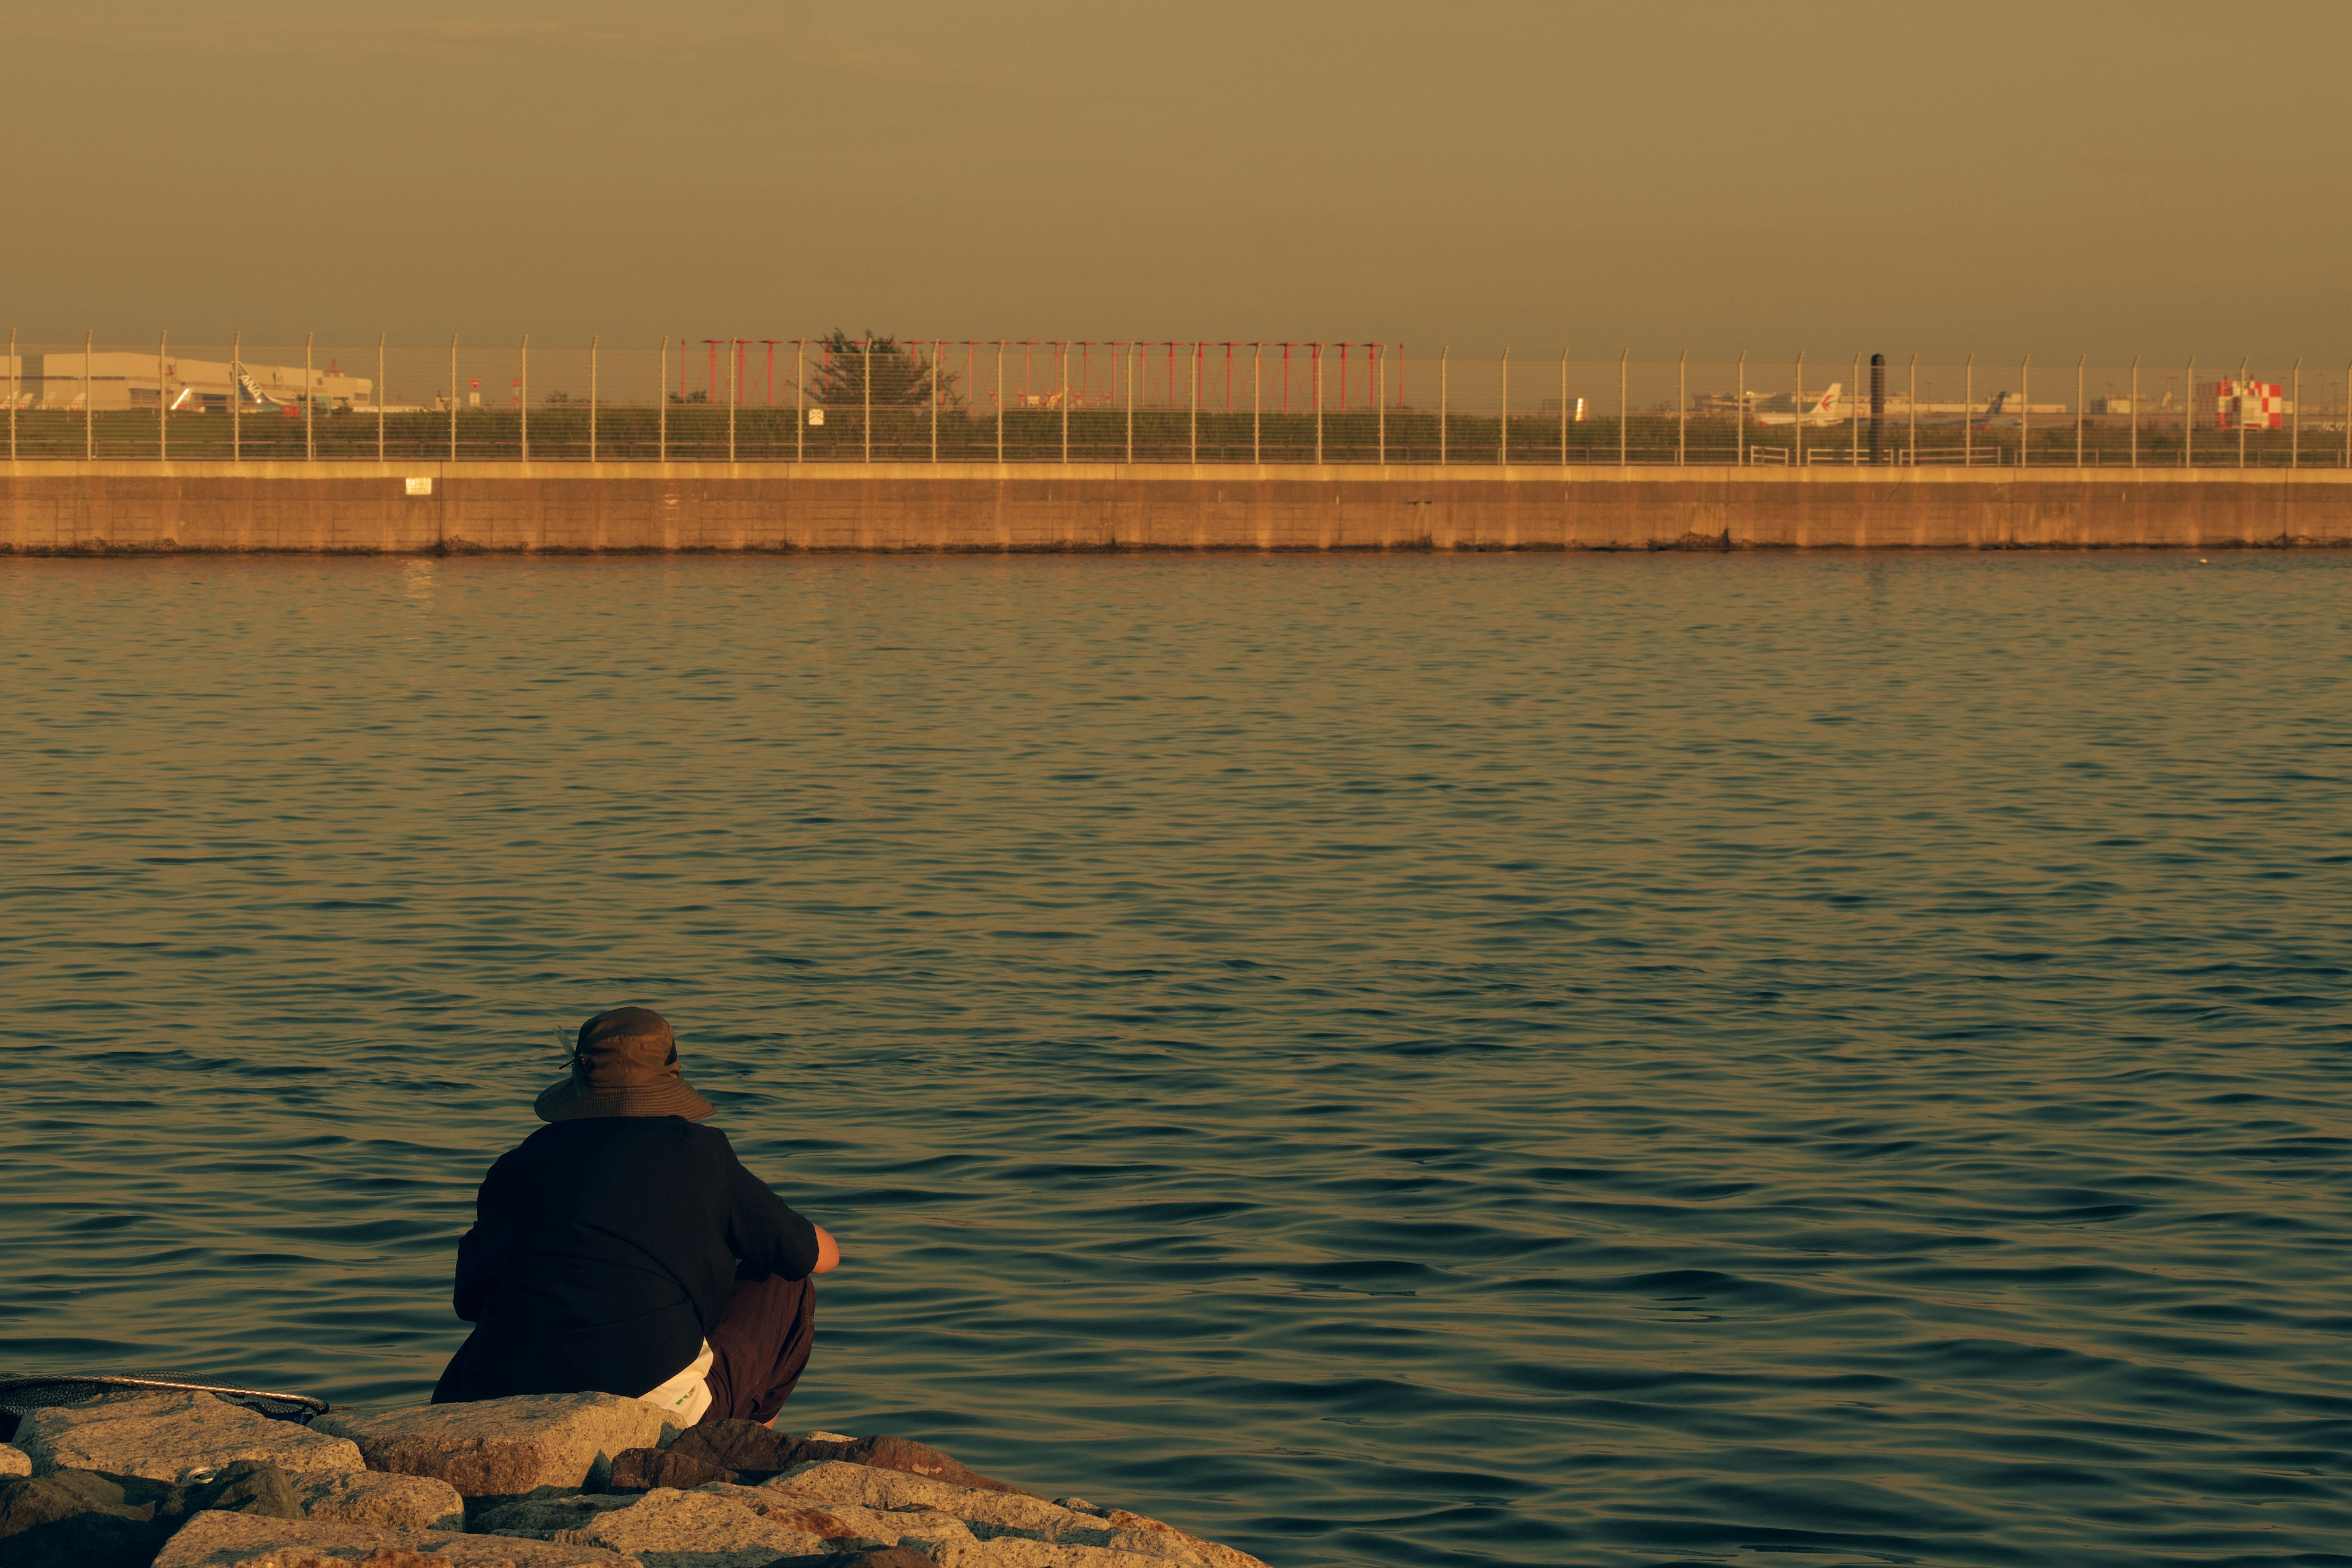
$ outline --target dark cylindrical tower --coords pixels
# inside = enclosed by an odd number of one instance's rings
[[[1870,363],[1871,376],[1870,395],[1869,447],[1870,461],[1874,464],[1882,463],[1882,433],[1885,410],[1885,356],[1881,353],[1873,353]]]

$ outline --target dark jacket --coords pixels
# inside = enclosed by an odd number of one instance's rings
[[[457,1316],[478,1325],[447,1366],[433,1396],[437,1404],[526,1394],[600,1391],[634,1398],[656,1387],[692,1362],[730,1297],[740,1262],[751,1272],[806,1279],[819,1256],[814,1227],[742,1167],[722,1132],[674,1117],[587,1117],[544,1126],[495,1163],[478,1191],[477,1224],[459,1242],[455,1294]]]

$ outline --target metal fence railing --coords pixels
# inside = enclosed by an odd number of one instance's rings
[[[858,338],[688,338],[638,349],[466,346],[173,345],[33,344],[11,339],[0,369],[9,458],[606,462],[1125,462],[1508,465],[1963,466],[2352,468],[2352,373],[2235,364],[1888,363],[1876,356],[1776,363],[1408,355],[1400,345],[1359,342],[1024,342]]]

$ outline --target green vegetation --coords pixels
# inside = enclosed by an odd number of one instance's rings
[[[531,461],[586,461],[592,421],[600,461],[993,461],[1001,450],[1006,462],[1123,461],[1130,452],[1138,462],[1249,463],[1312,464],[1318,450],[1314,414],[1188,413],[1184,408],[1006,408],[971,410],[943,369],[941,409],[929,408],[929,360],[876,339],[870,428],[858,396],[862,342],[835,335],[848,349],[813,374],[812,387],[832,396],[824,425],[805,425],[793,407],[728,407],[702,401],[591,408],[583,401],[550,401],[529,411]],[[516,461],[522,452],[523,416],[512,407],[376,415],[363,412],[316,416],[308,438],[319,460],[374,461],[411,462],[448,460],[467,461]],[[1493,467],[1503,456],[1503,423],[1495,414],[1451,413],[1443,420],[1429,408],[1324,413],[1319,451],[1327,463],[1438,463]],[[18,458],[82,458],[151,460],[159,456],[159,416],[152,410],[80,411],[18,410],[13,420],[13,451]],[[1625,421],[1624,455],[1635,465],[1735,462],[1742,437],[1733,419],[1651,414]],[[1562,424],[1556,415],[1512,416],[1507,453],[1513,467],[1619,462],[1619,421],[1608,416]],[[273,410],[246,412],[236,422],[236,449],[248,461],[300,461],[306,454],[305,421]],[[169,456],[178,460],[225,460],[232,455],[231,416],[219,412],[173,414],[169,420]],[[2083,426],[2084,461],[2109,468],[2128,464],[2132,437],[2126,424],[2097,418]],[[2028,431],[2032,467],[2072,467],[2077,430],[2069,417]],[[1845,464],[1868,437],[1843,425],[1803,430],[1808,462]],[[1997,467],[2016,462],[2021,431],[2009,426],[1966,434],[1974,464]],[[1796,456],[1793,429],[1749,422],[1744,435],[1751,462],[1785,463]],[[1957,423],[1920,426],[1917,455],[1922,465],[1961,462],[1964,434]],[[2247,432],[2242,448],[2248,468],[2285,468],[2296,442],[2288,431]],[[2198,468],[2233,468],[2241,459],[2238,432],[2200,428],[2193,446]],[[2299,458],[2305,468],[2344,466],[2342,429],[2304,432]],[[2179,467],[2183,445],[2177,428],[2137,433],[2142,467]],[[1886,458],[1900,461],[1910,431],[1890,420],[1882,434]]]

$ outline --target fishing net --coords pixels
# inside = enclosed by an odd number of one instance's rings
[[[115,1394],[172,1391],[205,1392],[271,1418],[306,1425],[330,1408],[326,1401],[304,1394],[249,1389],[199,1380],[157,1376],[89,1374],[0,1375],[0,1441],[13,1436],[26,1411],[80,1405]]]

